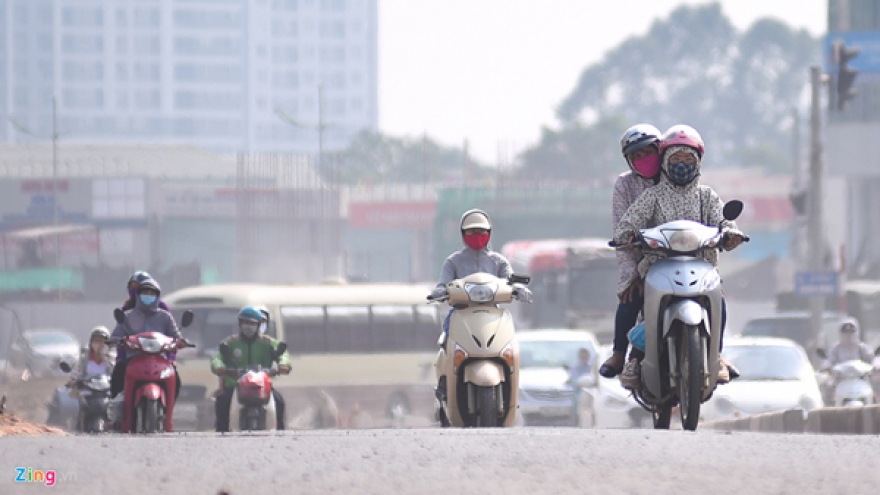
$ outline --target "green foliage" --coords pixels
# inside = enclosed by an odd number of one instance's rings
[[[591,140],[577,130],[599,132],[597,127],[584,127],[582,121],[603,122],[615,115],[627,122],[614,128],[615,140],[633,122],[650,122],[662,130],[678,123],[687,123],[700,131],[706,143],[706,157],[713,165],[738,166],[756,162],[755,157],[743,153],[743,149],[775,150],[774,167],[782,168],[775,158],[786,156],[791,148],[792,109],[804,101],[809,82],[809,66],[819,62],[820,44],[805,30],[796,30],[775,19],[758,20],[744,32],[738,32],[724,15],[719,3],[678,7],[667,19],[655,21],[645,36],[630,38],[606,54],[604,60],[585,69],[573,91],[558,105],[557,115],[564,127],[555,134]],[[533,149],[523,156],[538,157],[548,153]],[[542,141],[539,147],[560,145],[552,140]],[[525,159],[526,167],[537,167],[536,162]],[[565,147],[576,148],[578,144],[569,142]],[[622,170],[619,161],[614,168]]]
[[[419,138],[395,137],[363,130],[352,141],[348,148],[337,154],[327,157],[326,162],[327,171],[325,177],[341,183],[353,184],[362,183],[410,183],[458,180],[465,178],[472,180],[483,180],[491,174],[489,170],[466,155],[464,149],[444,146],[425,136]]]

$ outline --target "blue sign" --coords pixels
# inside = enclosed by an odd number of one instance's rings
[[[825,54],[824,59],[826,64],[825,71],[829,73],[837,71],[837,61],[834,49],[835,43],[842,43],[848,48],[858,48],[861,52],[848,62],[848,66],[862,73],[880,73],[880,31],[862,31],[858,32],[832,32],[827,35],[825,41]]]
[[[797,272],[795,278],[795,293],[800,296],[829,296],[839,294],[839,280],[837,272],[829,271],[824,271],[820,272]]]

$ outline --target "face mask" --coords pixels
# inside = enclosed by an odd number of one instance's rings
[[[481,250],[486,247],[489,241],[490,235],[489,233],[485,233],[481,234],[468,234],[463,236],[463,239],[466,245],[472,249],[477,250]]]
[[[634,170],[640,175],[647,178],[652,178],[656,176],[660,168],[661,159],[659,154],[653,154],[638,159],[631,162]]]
[[[240,326],[240,330],[243,336],[249,339],[255,336],[259,328],[259,324],[249,323],[241,323]]]
[[[157,300],[157,296],[153,295],[142,294],[138,296],[140,300],[144,305],[150,306]]]
[[[698,164],[689,164],[682,162],[668,163],[668,177],[674,184],[681,185],[686,185],[695,179],[698,174],[699,168]]]
[[[267,328],[267,324],[266,322],[262,322],[259,327],[259,333],[264,334],[266,333]]]

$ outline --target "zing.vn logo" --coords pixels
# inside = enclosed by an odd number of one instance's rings
[[[57,474],[55,470],[39,470],[31,468],[19,467],[15,467],[16,473],[15,482],[32,483],[43,483],[47,486],[54,486],[57,481],[77,480],[75,473],[61,473],[60,478]]]

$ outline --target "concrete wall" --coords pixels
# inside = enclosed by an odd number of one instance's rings
[[[795,409],[761,414],[748,417],[726,420],[713,421],[699,424],[701,429],[714,429],[726,431],[749,431],[791,433],[838,434],[880,434],[880,404],[860,407],[835,407],[818,409],[808,412],[801,409]]]

